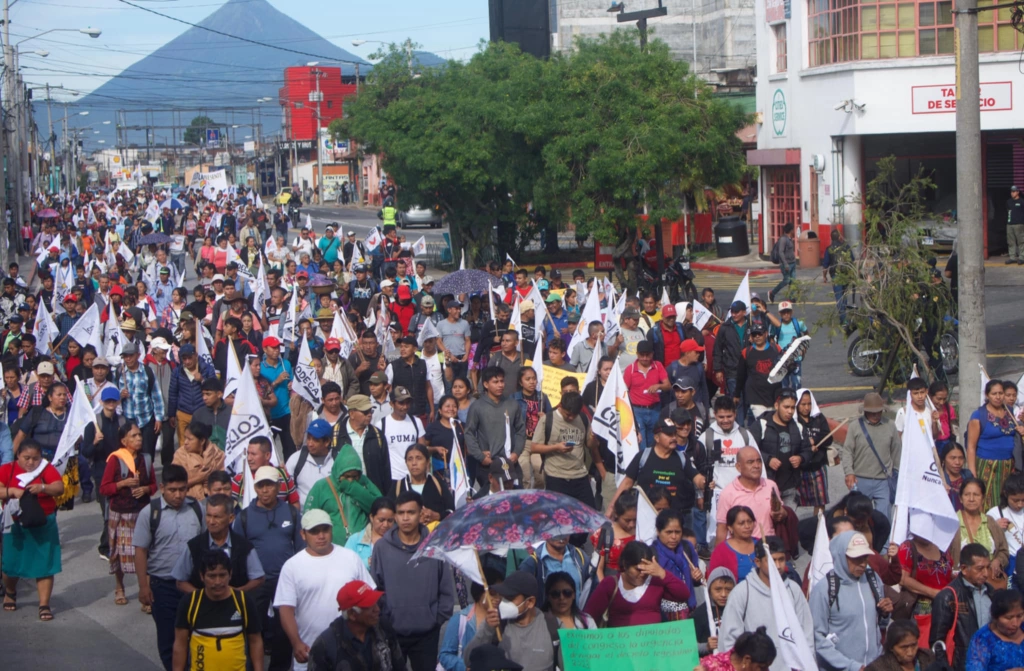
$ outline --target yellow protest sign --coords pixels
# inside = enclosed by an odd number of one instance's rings
[[[541,387],[541,391],[546,394],[550,403],[554,407],[559,405],[561,398],[561,383],[564,378],[569,377],[573,377],[577,379],[581,392],[583,391],[586,374],[566,371],[549,365],[543,365],[543,379]]]

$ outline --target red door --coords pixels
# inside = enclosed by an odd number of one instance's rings
[[[767,191],[767,211],[770,237],[769,244],[765,247],[766,251],[771,249],[777,239],[781,236],[783,228],[787,223],[792,223],[795,228],[799,226],[801,218],[801,194],[800,171],[798,166],[782,166],[770,168],[766,170],[768,180]]]

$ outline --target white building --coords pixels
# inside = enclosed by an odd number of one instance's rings
[[[858,205],[839,203],[840,197],[859,197],[875,173],[878,159],[895,155],[900,177],[907,178],[923,166],[937,185],[927,204],[938,215],[956,209],[954,45],[951,1],[758,0],[756,8],[757,104],[759,119],[756,150],[748,152],[748,163],[761,166],[760,197],[762,216],[761,252],[767,254],[783,225],[792,221],[804,230],[817,230],[824,250],[832,225],[843,225],[847,238],[860,240],[861,211]],[[1018,115],[1024,107],[1024,82],[1019,65],[1024,39],[1010,24],[1010,10],[979,13],[982,150],[982,175],[986,250],[997,253],[1005,248],[1006,203],[1011,185],[1024,182],[1024,134]]]

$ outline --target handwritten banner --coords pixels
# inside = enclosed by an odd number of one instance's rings
[[[553,407],[557,407],[560,403],[561,397],[561,383],[564,378],[571,377],[577,379],[581,394],[584,388],[584,382],[586,378],[586,374],[566,371],[547,365],[543,365],[543,371],[542,392],[547,395],[549,401]]]
[[[639,626],[590,630],[559,630],[565,671],[673,671],[696,668],[699,663],[698,647],[692,619],[671,622]]]

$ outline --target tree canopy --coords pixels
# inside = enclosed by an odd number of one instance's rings
[[[206,128],[215,128],[220,126],[211,118],[204,115],[193,117],[189,125],[185,130],[183,138],[186,143],[191,144],[205,144]]]
[[[665,43],[654,40],[642,53],[635,30],[622,30],[603,37],[578,40],[575,50],[542,61],[520,52],[514,44],[488,43],[466,63],[455,62],[414,76],[409,73],[404,50],[393,46],[374,70],[360,96],[346,107],[346,117],[331,124],[334,137],[354,137],[365,153],[379,153],[384,168],[397,183],[403,204],[438,204],[445,211],[456,249],[465,245],[472,253],[493,246],[498,256],[517,252],[542,230],[574,224],[578,232],[617,246],[617,255],[630,258],[638,214],[645,210],[654,218],[679,218],[687,184],[701,183],[714,187],[738,181],[743,167],[742,145],[734,133],[747,121],[741,112],[712,96],[711,89],[689,74],[687,64],[673,60]]]

